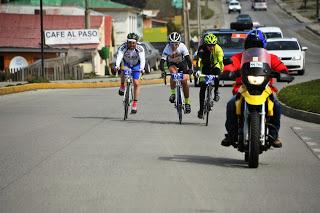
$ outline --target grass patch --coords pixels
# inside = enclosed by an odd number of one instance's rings
[[[319,79],[290,86],[289,86],[281,90],[278,95],[279,100],[288,106],[297,109],[320,114],[320,79]]]

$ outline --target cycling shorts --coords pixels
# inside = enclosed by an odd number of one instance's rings
[[[124,67],[129,67],[132,71],[132,76],[134,80],[136,80],[140,79],[141,72],[140,69],[140,64],[137,64],[131,67],[129,64],[125,63],[124,62]]]
[[[183,61],[179,63],[175,63],[169,62],[167,63],[168,69],[170,66],[174,66],[173,65],[177,67],[178,68],[178,72],[183,72],[183,74],[189,74],[187,65],[186,61]]]

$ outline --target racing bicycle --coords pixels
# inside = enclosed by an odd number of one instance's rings
[[[125,81],[126,85],[123,99],[124,111],[124,119],[125,121],[128,117],[128,113],[130,105],[131,106],[133,99],[133,91],[132,86],[133,82],[132,71],[131,69],[126,69],[122,71],[125,78]]]
[[[196,74],[199,79],[199,83],[200,81],[204,81],[206,85],[206,94],[204,102],[203,113],[206,117],[206,126],[208,126],[209,118],[209,114],[213,107],[214,103],[212,95],[212,91],[214,86],[214,80],[220,76],[216,75],[207,75],[199,73]]]
[[[176,71],[178,72],[174,73],[165,73],[164,77],[165,85],[166,83],[166,76],[171,76],[171,77],[176,83],[176,93],[175,108],[176,108],[179,120],[179,123],[182,124],[182,112],[184,112],[183,94],[182,90],[182,86],[181,81],[183,80],[184,74],[181,72]]]

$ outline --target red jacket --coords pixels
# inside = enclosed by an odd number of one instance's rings
[[[241,65],[242,53],[239,53],[234,55],[230,58],[232,59],[232,64],[231,64],[224,66],[224,71],[235,72],[239,72],[240,68],[241,70]],[[278,72],[284,71],[288,72],[288,70],[287,68],[276,55],[272,54],[270,54],[271,56],[271,69]],[[233,94],[236,94],[241,86],[242,84],[242,76],[238,77],[237,77],[235,82],[233,85]],[[270,84],[269,84],[273,91],[273,92],[277,92],[277,88],[272,85],[274,82],[273,78],[270,78]]]

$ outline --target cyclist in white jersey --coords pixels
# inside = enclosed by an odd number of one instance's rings
[[[140,93],[140,78],[141,72],[144,72],[145,64],[145,52],[143,47],[138,43],[139,37],[136,33],[129,33],[127,36],[127,42],[121,45],[118,50],[117,55],[116,61],[115,70],[119,71],[121,62],[123,61],[124,69],[128,69],[128,68],[132,70],[133,83],[134,87],[134,94],[131,113],[137,113],[137,104]],[[125,84],[124,83],[125,79],[122,71],[121,73],[121,85],[119,89],[119,95],[123,96],[125,89]]]
[[[184,43],[181,42],[181,35],[176,32],[172,32],[168,38],[169,41],[163,51],[162,56],[160,63],[160,68],[163,73],[164,71],[164,62],[167,61],[167,65],[170,73],[176,73],[177,71],[185,73],[182,83],[183,91],[185,99],[185,113],[191,113],[191,107],[189,97],[189,87],[187,82],[189,78],[189,76],[192,72],[192,64],[188,49],[187,48]],[[171,94],[168,100],[173,104],[175,100],[175,83],[172,79],[170,80]]]

